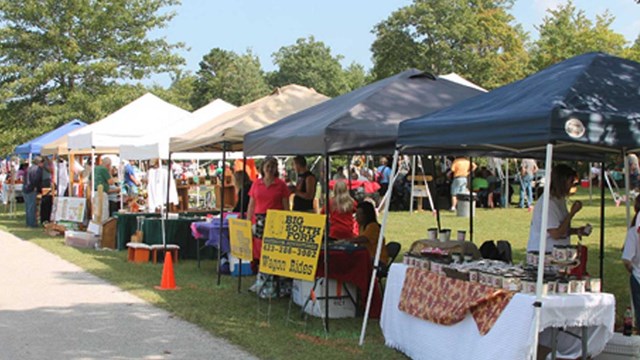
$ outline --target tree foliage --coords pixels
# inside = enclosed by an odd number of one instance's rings
[[[274,63],[279,69],[270,75],[271,86],[284,86],[292,83],[308,87],[328,96],[333,97],[352,90],[346,82],[345,75],[340,62],[344,58],[340,55],[333,56],[330,48],[321,41],[317,41],[311,36],[307,38],[299,38],[295,44],[282,47],[272,55]]]
[[[115,93],[123,88],[118,82],[139,80],[159,72],[173,72],[185,61],[173,52],[182,44],[169,44],[164,38],[150,39],[149,32],[167,25],[175,13],[169,11],[159,12],[163,8],[178,4],[177,0],[100,1],[96,0],[0,0],[0,104],[1,130],[15,135],[14,140],[4,141],[0,148],[6,152],[8,144],[28,139],[31,130],[40,134],[74,118],[90,122],[117,109],[108,106],[121,103],[116,98],[129,98],[130,93],[126,91],[122,94]],[[29,129],[22,133],[18,129]],[[136,90],[140,86],[130,86]]]
[[[589,52],[600,51],[619,56],[624,55],[626,40],[623,35],[613,31],[610,27],[615,18],[607,11],[597,16],[595,22],[588,19],[584,11],[576,9],[572,2],[569,1],[555,9],[549,10],[538,29],[540,33],[539,39],[535,41],[531,50],[531,66],[533,71],[537,71],[574,56]]]
[[[378,79],[387,77],[412,67],[440,74],[455,72],[466,78],[487,88],[493,88],[525,76],[528,57],[525,47],[527,36],[520,26],[511,25],[515,19],[508,12],[512,5],[513,0],[415,0],[412,4],[395,11],[385,20],[375,26],[372,32],[377,36],[371,48],[374,62],[373,75]]]
[[[238,106],[246,104],[268,94],[270,90],[265,79],[259,59],[250,51],[239,55],[232,51],[214,48],[200,62],[194,85],[194,91],[191,98],[191,103],[194,109],[199,108],[218,98]]]

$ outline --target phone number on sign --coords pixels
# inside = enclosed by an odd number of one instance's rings
[[[305,257],[315,257],[317,253],[318,249],[318,245],[314,243],[304,243],[292,241],[268,238],[264,240],[264,246],[263,244],[264,251],[273,252],[284,254],[300,256]]]

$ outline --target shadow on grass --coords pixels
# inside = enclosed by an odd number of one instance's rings
[[[180,291],[159,291],[153,288],[161,282],[163,265],[150,263],[138,264],[126,262],[126,251],[98,251],[91,249],[81,249],[65,246],[62,237],[50,238],[41,229],[31,230],[24,226],[24,216],[9,218],[0,213],[0,224],[17,236],[31,241],[51,252],[101,278],[145,300],[205,329],[215,335],[225,338],[262,358],[292,359],[297,358],[317,358],[319,353],[335,359],[369,358],[382,359],[404,359],[404,355],[386,347],[377,320],[370,321],[365,346],[360,348],[357,344],[362,318],[342,319],[331,319],[328,337],[324,334],[322,320],[312,317],[305,326],[290,324],[285,320],[289,306],[289,299],[276,299],[271,302],[271,316],[268,322],[266,318],[258,316],[257,309],[259,305],[265,311],[268,303],[265,299],[258,301],[255,295],[246,290],[255,281],[255,277],[243,277],[241,293],[237,291],[237,278],[223,275],[221,285],[216,285],[215,261],[203,261],[200,269],[195,260],[182,260],[174,266],[174,275]],[[79,280],[70,274],[61,273],[57,275],[72,282]],[[293,318],[299,319],[299,306],[293,306]]]

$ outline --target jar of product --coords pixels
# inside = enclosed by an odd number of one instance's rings
[[[599,278],[591,278],[589,279],[590,285],[590,292],[595,293],[600,293],[601,291],[601,279]]]
[[[566,261],[567,257],[567,250],[566,246],[562,245],[555,245],[553,250],[552,255],[555,260],[562,261]]]
[[[478,270],[472,269],[470,270],[469,271],[469,281],[472,282],[477,283],[479,282],[478,275],[479,277],[479,273]]]
[[[565,279],[560,279],[559,281],[558,279],[556,293],[559,294],[567,294],[568,292],[568,286],[569,288],[568,281]]]
[[[578,247],[575,245],[570,245],[566,246],[566,253],[567,257],[566,260],[571,261],[576,260],[578,255]]]

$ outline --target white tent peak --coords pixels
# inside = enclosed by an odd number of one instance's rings
[[[456,73],[449,73],[449,74],[437,76],[440,78],[466,86],[485,92],[487,92],[487,90],[472,82],[464,78]]]
[[[83,128],[68,136],[68,147],[73,150],[87,150],[93,148],[100,152],[109,149],[116,149],[123,144],[135,144],[140,137],[164,131],[173,124],[189,115],[189,112],[165,101],[150,93],[147,93],[99,121]]]

